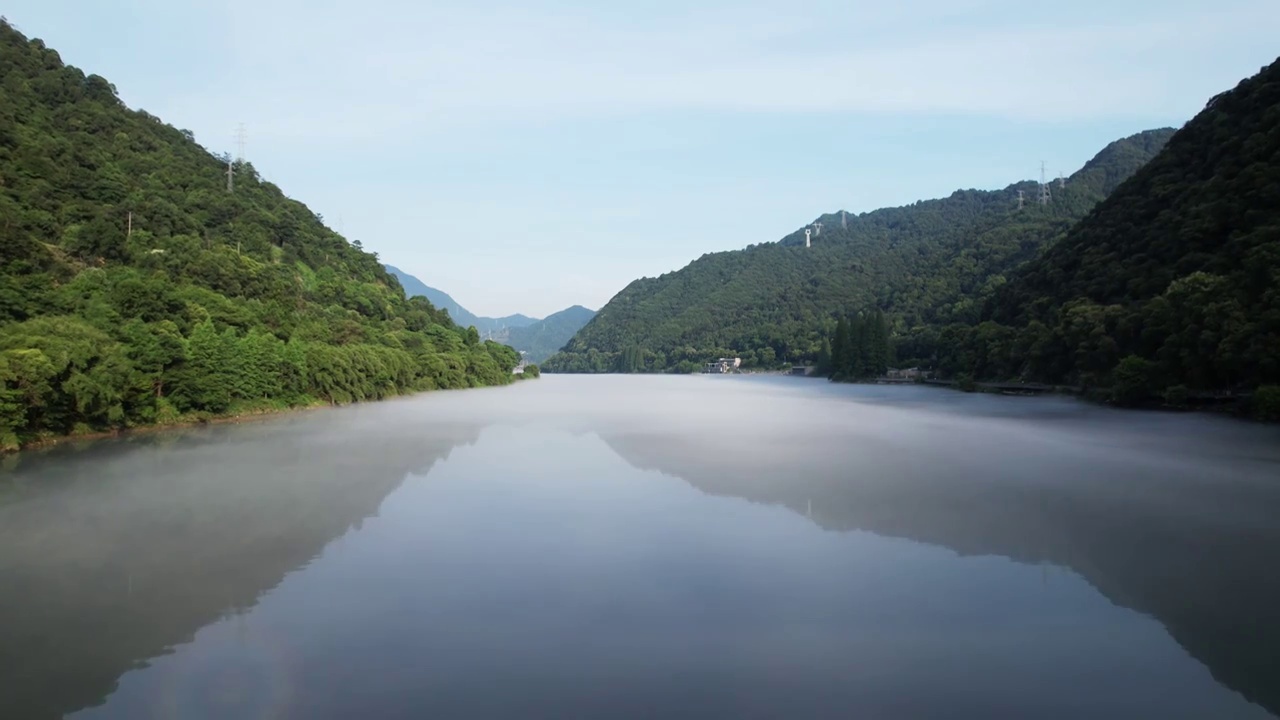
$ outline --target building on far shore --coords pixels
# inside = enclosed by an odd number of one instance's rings
[[[916,380],[927,379],[932,376],[932,372],[922,370],[917,367],[903,369],[889,368],[886,372],[885,377],[890,379],[909,380]]]
[[[702,372],[712,374],[723,374],[737,372],[741,365],[741,359],[736,357],[734,358],[720,358],[713,362],[709,362],[705,364]]]

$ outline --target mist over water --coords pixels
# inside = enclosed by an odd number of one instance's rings
[[[0,717],[166,718],[263,717],[1066,717],[1265,718],[1280,712],[1280,430],[1208,416],[1114,411],[1064,398],[1008,398],[913,387],[843,386],[797,378],[552,376],[506,388],[440,393],[269,420],[67,446],[0,460]]]

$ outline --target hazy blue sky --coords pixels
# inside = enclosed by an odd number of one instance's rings
[[[443,3],[388,0],[226,0],[203,3],[150,0],[8,0],[2,12],[28,36],[42,38],[68,62],[112,80],[125,101],[190,131],[211,151],[233,150],[237,122],[249,128],[247,155],[261,173],[356,240],[481,314],[545,314],[574,303],[598,308],[632,279],[676,270],[704,253],[777,239],[826,211],[862,211],[1035,177],[1042,159],[1055,171],[1072,172],[1109,141],[1144,129],[1185,123],[1209,98],[1275,60],[1280,48],[1280,3],[1275,0],[954,0],[734,2],[579,2]]]

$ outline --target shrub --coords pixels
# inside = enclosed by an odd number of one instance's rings
[[[1189,393],[1188,388],[1184,385],[1176,385],[1168,387],[1164,392],[1163,397],[1164,401],[1168,406],[1181,407],[1187,404],[1189,397]]]
[[[1136,405],[1151,397],[1151,387],[1152,362],[1132,354],[1122,359],[1114,372],[1111,390],[1111,400],[1119,405],[1128,406]]]
[[[1280,421],[1280,386],[1274,385],[1260,386],[1252,396],[1251,405],[1251,411],[1254,418],[1265,421]]]

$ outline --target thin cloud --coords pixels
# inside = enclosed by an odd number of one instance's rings
[[[1144,14],[1131,23],[1098,24],[1083,14],[1070,25],[999,24],[978,26],[968,15],[1002,9],[992,3],[930,4],[911,17],[906,9],[833,15],[750,11],[687,15],[672,23],[635,23],[620,15],[554,13],[520,9],[492,12],[370,2],[341,10],[302,4],[231,3],[234,68],[210,87],[197,88],[168,109],[227,121],[251,113],[257,135],[308,142],[320,140],[380,141],[395,133],[461,130],[477,125],[542,122],[643,112],[720,111],[768,113],[960,114],[1038,121],[1189,114],[1188,89],[1165,81],[1171,73],[1205,81],[1201,96],[1221,89],[1223,79],[1197,72],[1204,60],[1246,40],[1262,41],[1280,22],[1280,6],[1270,2],[1219,3],[1216,7]]]

